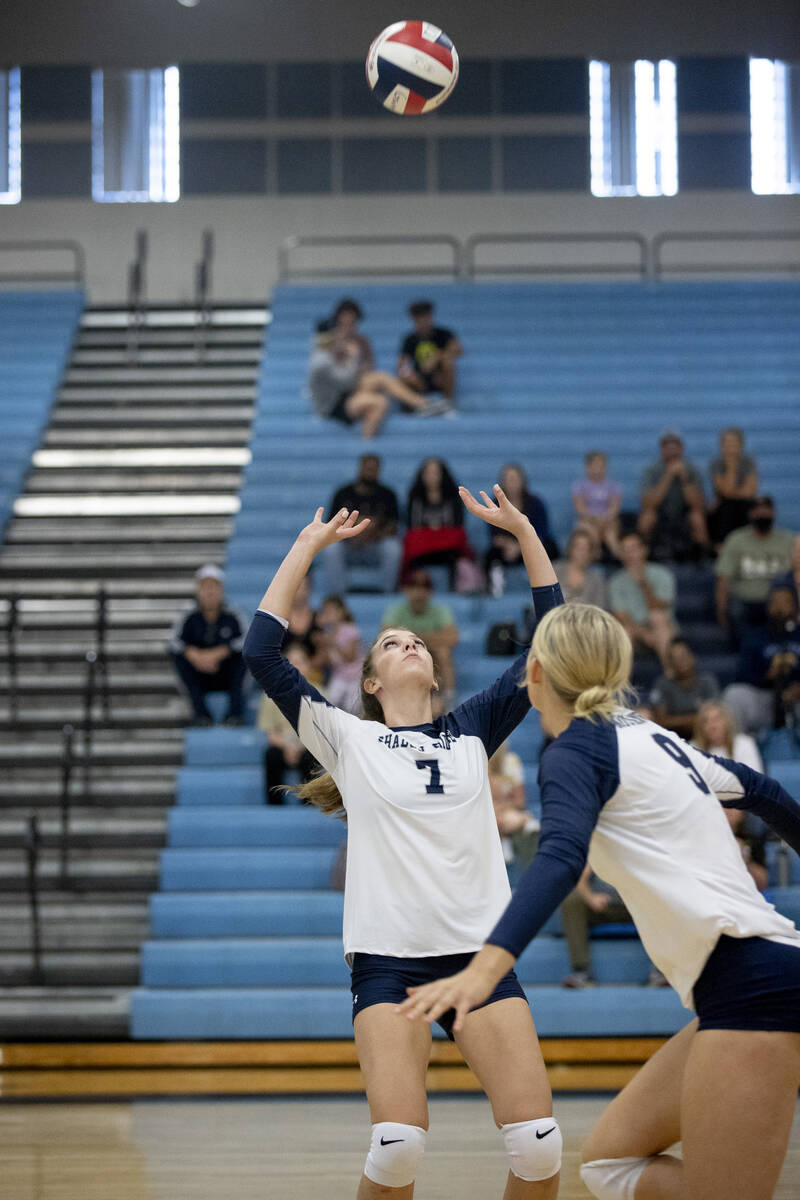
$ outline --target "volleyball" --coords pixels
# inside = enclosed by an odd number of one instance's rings
[[[459,58],[452,41],[439,27],[424,21],[407,20],[393,23],[381,32],[370,46],[366,63],[367,81],[375,96],[387,109],[399,115],[419,115],[436,109],[449,97],[457,81],[459,70]]]

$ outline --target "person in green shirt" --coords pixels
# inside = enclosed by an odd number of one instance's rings
[[[737,645],[746,627],[764,623],[771,582],[776,575],[787,570],[791,564],[794,536],[790,531],[774,527],[775,516],[774,503],[770,496],[762,495],[753,498],[748,511],[748,525],[734,531],[725,538],[716,565],[716,614],[719,625],[730,632],[733,641]]]
[[[422,569],[412,569],[405,575],[403,583],[404,600],[391,605],[383,613],[381,628],[396,627],[409,629],[423,638],[433,658],[440,682],[439,700],[445,712],[451,703],[455,693],[455,674],[452,652],[459,640],[459,634],[452,611],[446,604],[432,602],[433,582],[429,573]]]

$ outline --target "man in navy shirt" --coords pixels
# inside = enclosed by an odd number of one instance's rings
[[[771,727],[779,727],[784,721],[800,712],[800,627],[797,602],[791,588],[774,586],[767,602],[767,625],[752,627],[742,643],[738,677],[739,681],[726,688],[723,698],[733,711],[741,728],[758,736]]]
[[[191,611],[182,613],[173,629],[169,649],[175,669],[192,705],[194,715],[193,724],[203,726],[215,723],[205,701],[206,695],[211,692],[226,692],[229,697],[229,709],[224,723],[234,725],[243,725],[243,685],[245,674],[242,648],[245,630],[238,616],[224,607],[223,573],[214,565],[204,565],[195,575],[197,605]]]

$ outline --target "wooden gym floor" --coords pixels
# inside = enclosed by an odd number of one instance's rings
[[[82,1103],[7,1102],[0,1105],[0,1195],[6,1200],[308,1200],[321,1195],[327,1200],[353,1200],[369,1136],[368,1112],[362,1099],[296,1099],[172,1099]],[[506,1169],[502,1144],[485,1099],[469,1096],[434,1096],[431,1101],[431,1131],[416,1190],[419,1200],[491,1200],[502,1195]],[[556,1096],[556,1111],[566,1138],[560,1200],[589,1200],[577,1174],[580,1141],[607,1101],[598,1097]],[[800,1105],[791,1145],[775,1200],[796,1200],[800,1192]]]

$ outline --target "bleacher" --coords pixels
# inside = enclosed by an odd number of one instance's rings
[[[0,293],[0,357],[4,363],[0,383],[0,435],[3,445],[3,460],[0,464],[0,538],[37,446],[53,400],[57,384],[68,357],[84,301],[83,293],[69,292],[18,292]]]
[[[623,486],[623,508],[637,507],[640,469],[657,455],[658,434],[665,426],[681,428],[689,456],[706,475],[722,426],[741,425],[759,465],[761,488],[776,497],[779,525],[800,529],[800,484],[795,467],[800,418],[796,395],[800,349],[796,340],[800,287],[794,283],[684,283],[663,285],[469,285],[285,287],[276,291],[248,468],[227,561],[228,597],[252,611],[297,530],[355,472],[357,457],[368,448],[383,456],[382,479],[404,497],[421,458],[435,453],[472,489],[490,486],[504,461],[519,460],[551,510],[553,527],[562,544],[572,524],[570,483],[582,473],[585,450],[607,449],[611,474]],[[251,742],[240,752],[238,731],[191,734],[162,864],[161,890],[151,903],[151,940],[144,946],[142,987],[132,998],[132,1033],[135,1038],[347,1038],[350,1034],[350,1004],[340,942],[341,896],[329,890],[330,870],[344,827],[302,808],[263,808],[263,785]],[[303,386],[311,328],[345,294],[354,294],[368,314],[362,328],[374,343],[380,367],[392,367],[408,301],[425,294],[437,303],[439,321],[457,330],[465,345],[456,418],[417,419],[393,413],[378,440],[365,444],[354,431],[313,417]],[[597,938],[592,956],[599,988],[573,993],[559,987],[568,963],[557,917],[523,956],[519,967],[543,1037],[668,1034],[686,1018],[672,991],[644,987],[649,964],[636,938]],[[527,593],[523,576],[510,572],[504,597],[446,595],[462,634],[455,660],[460,697],[490,684],[506,663],[484,654],[487,629],[497,620],[521,621]],[[729,683],[735,666],[713,622],[713,576],[707,568],[680,567],[678,618],[705,666]],[[777,903],[792,916],[800,911],[800,861],[773,847],[769,869]],[[528,805],[537,811],[536,766],[542,733],[533,713],[511,739],[525,763]],[[368,642],[375,634],[390,597],[355,591],[348,600]],[[770,765],[796,794],[800,789],[791,739],[774,742]],[[468,516],[467,531],[478,552],[486,546],[487,529]]]

